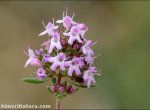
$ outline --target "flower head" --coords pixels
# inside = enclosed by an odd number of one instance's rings
[[[94,75],[98,73],[97,72],[96,67],[93,66],[94,59],[98,57],[99,53],[96,57],[93,50],[92,51],[92,46],[97,43],[90,40],[86,39],[85,34],[88,30],[88,26],[83,23],[73,21],[74,15],[71,17],[67,15],[67,11],[66,9],[66,14],[63,13],[63,18],[60,20],[56,20],[56,23],[59,23],[59,26],[55,26],[53,18],[53,23],[49,22],[46,27],[44,23],[45,22],[42,22],[45,28],[45,30],[41,33],[38,35],[41,36],[47,34],[50,36],[47,41],[44,41],[41,45],[40,49],[39,50],[35,50],[35,55],[33,50],[29,48],[28,50],[28,54],[27,54],[29,57],[25,65],[25,67],[30,64],[30,65],[39,67],[38,68],[37,73],[37,77],[40,81],[41,80],[45,78],[53,80],[52,81],[52,86],[47,86],[49,87],[48,89],[53,93],[59,94],[59,95],[76,93],[75,92],[79,89],[75,89],[73,85],[73,84],[77,86],[83,87],[85,85],[81,85],[85,83],[86,83],[88,88],[90,88],[91,84],[97,83],[96,82],[95,78],[94,80]],[[68,84],[69,80],[72,81]],[[60,79],[65,78],[62,80]]]

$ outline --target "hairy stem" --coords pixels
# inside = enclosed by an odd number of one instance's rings
[[[60,98],[59,100],[56,96],[56,110],[60,110]]]
[[[60,110],[60,100],[56,95],[56,110]],[[61,75],[59,73],[57,83],[60,87],[61,81]]]

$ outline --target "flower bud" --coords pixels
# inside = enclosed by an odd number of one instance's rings
[[[65,46],[66,44],[66,42],[63,38],[61,41],[62,46]]]
[[[62,94],[65,90],[65,87],[63,86],[62,85],[59,89],[59,90]]]
[[[55,87],[57,86],[53,85],[50,87],[52,92],[55,92],[57,88]]]
[[[74,44],[73,47],[74,49],[78,49],[79,47],[79,45],[78,44]]]
[[[72,94],[76,91],[75,90],[71,85],[69,88],[68,86],[67,92],[71,94]]]
[[[43,68],[39,68],[37,72],[37,78],[40,80],[44,79],[45,78],[46,78],[45,70]]]

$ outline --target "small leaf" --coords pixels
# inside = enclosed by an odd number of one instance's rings
[[[56,97],[59,99],[62,99],[63,97],[63,95],[58,93],[57,95],[56,93]]]
[[[83,88],[88,88],[87,85],[83,84],[76,83],[72,81],[68,80],[70,83],[76,86]],[[94,84],[90,85],[90,87],[95,87],[97,85],[92,85]]]
[[[56,78],[53,78],[52,81],[53,84],[56,84]]]
[[[65,82],[62,82],[62,85],[66,86],[67,85],[67,81],[63,81]]]
[[[36,78],[25,78],[21,80],[29,83],[31,83],[38,84],[46,82],[50,79],[48,78],[47,78],[40,80]]]
[[[49,92],[53,93],[55,92],[51,91],[51,89],[48,85],[47,87]]]
[[[74,90],[77,92],[80,88],[81,87],[78,87]]]

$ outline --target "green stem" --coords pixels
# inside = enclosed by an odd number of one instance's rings
[[[59,100],[56,96],[56,110],[60,110],[60,98]]]

